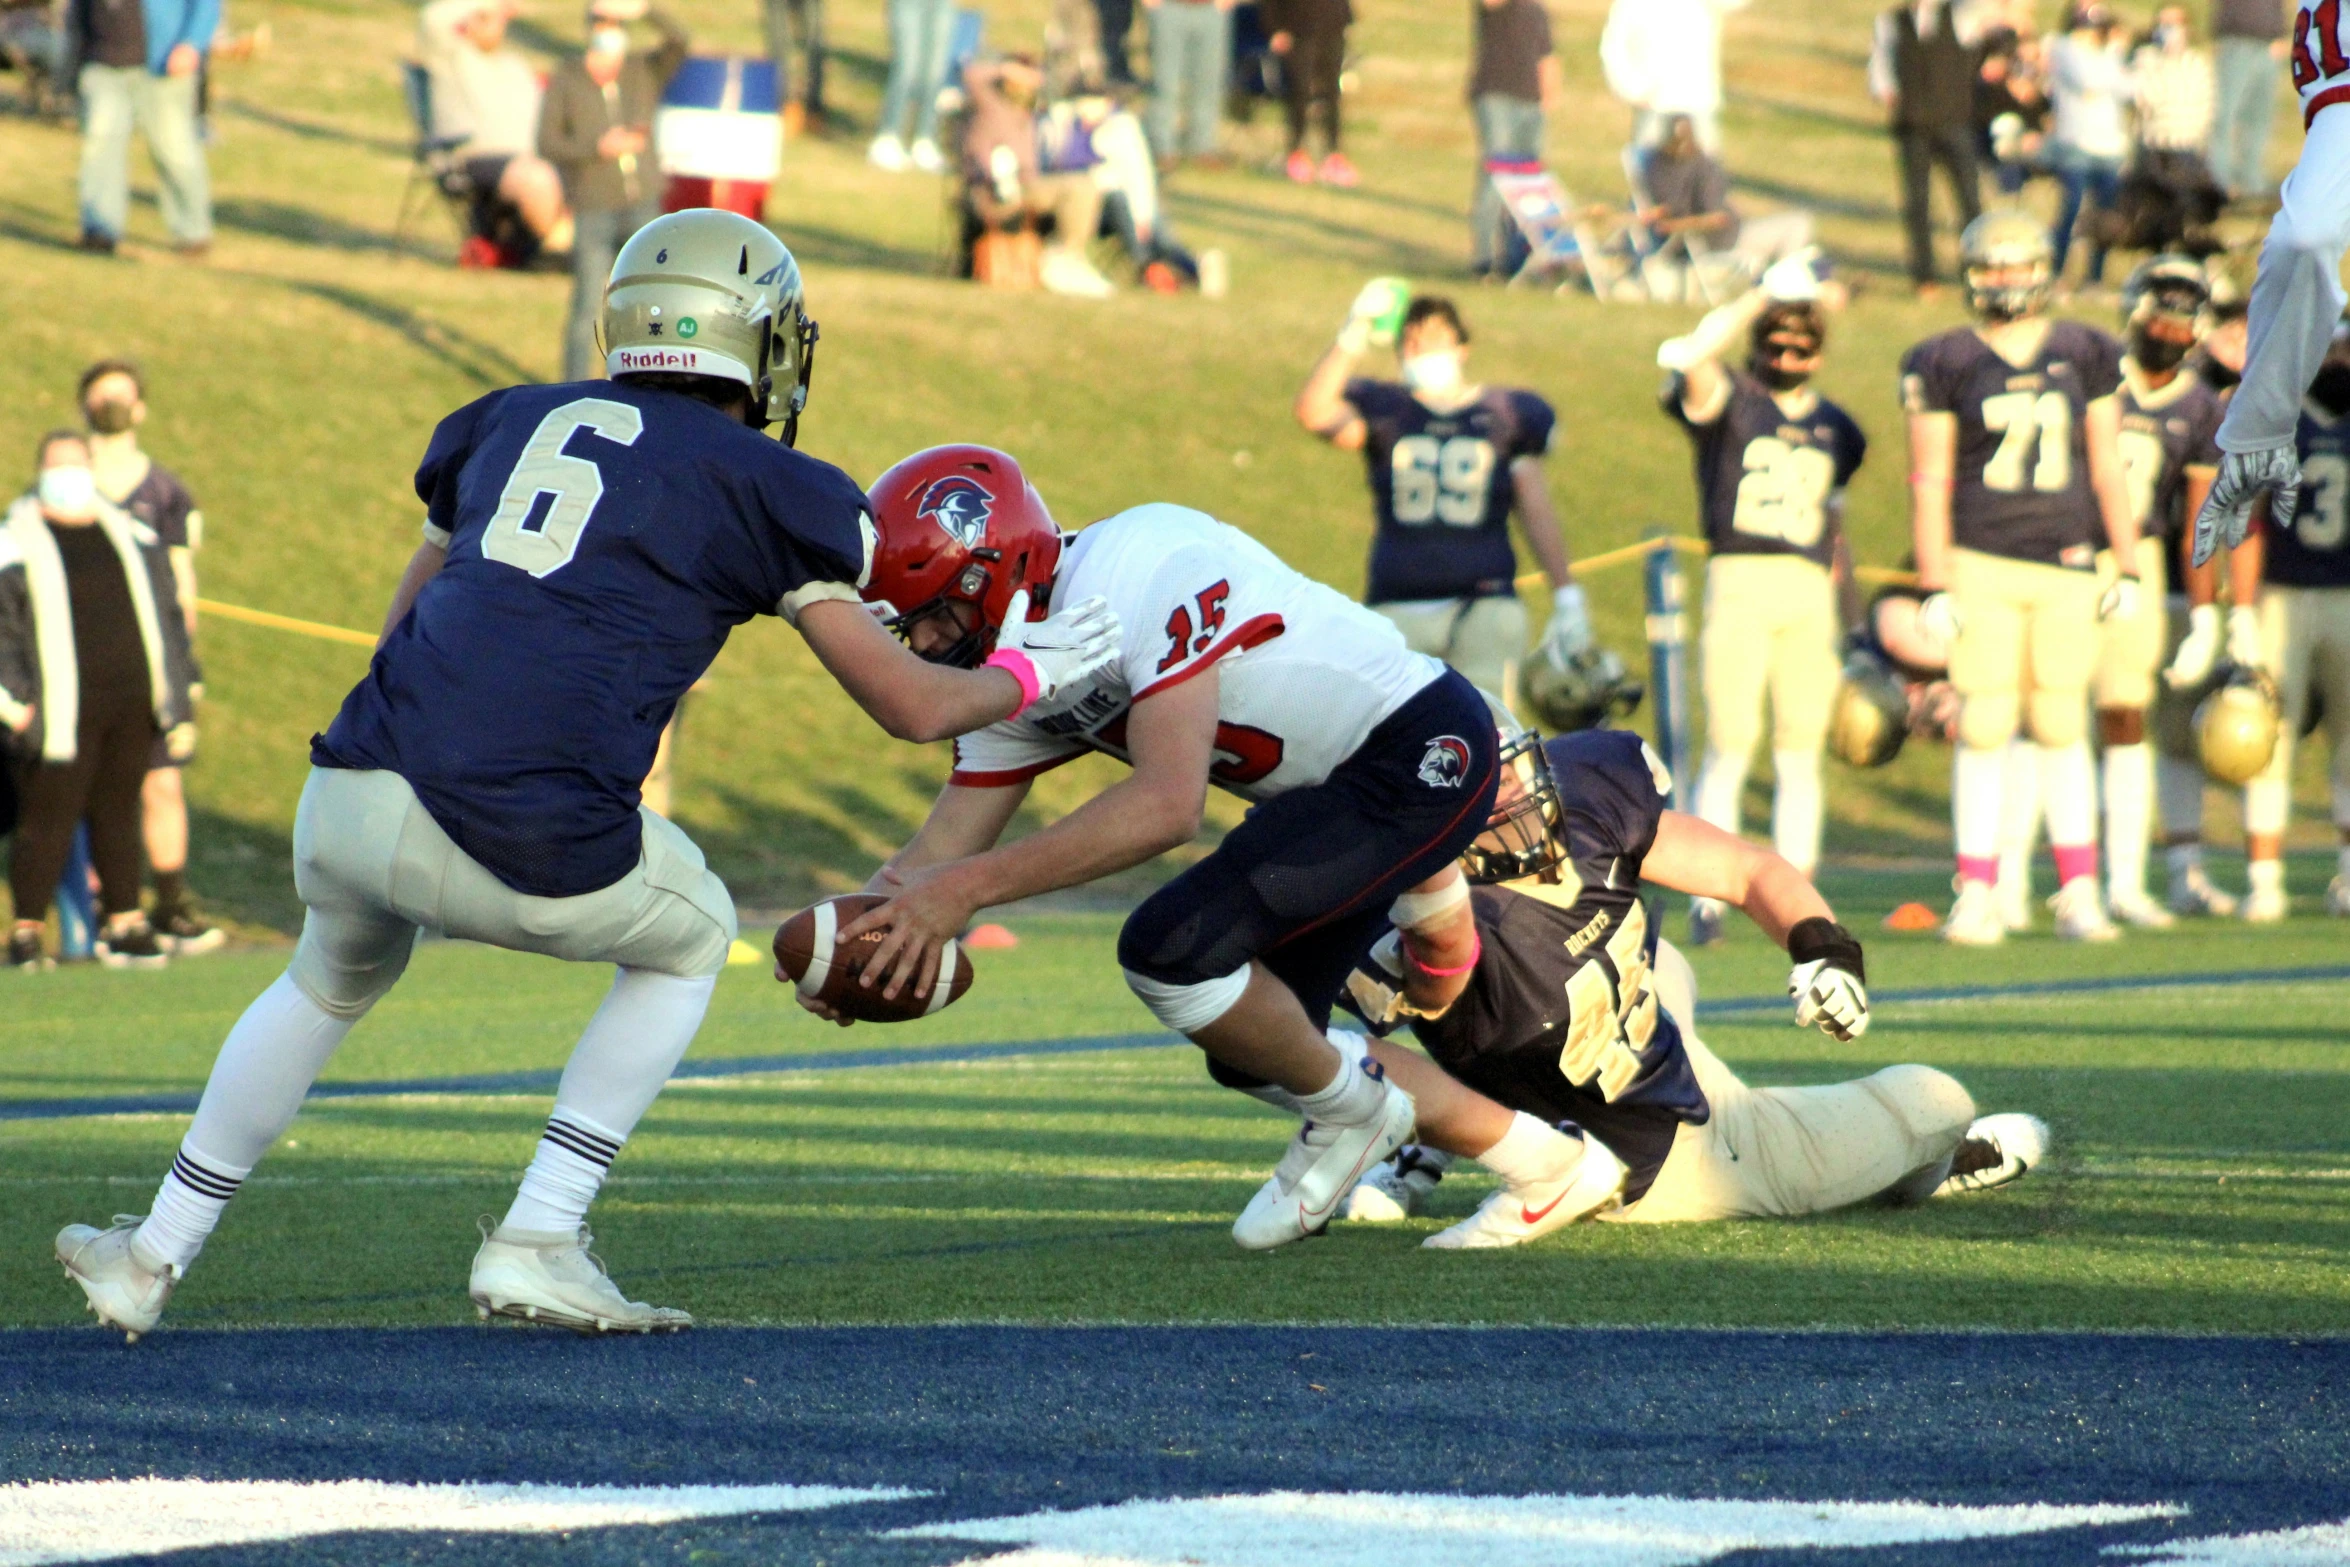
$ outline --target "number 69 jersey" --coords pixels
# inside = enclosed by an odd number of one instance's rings
[[[1093,524],[1070,537],[1052,595],[1060,606],[1100,595],[1121,618],[1125,634],[1122,659],[1080,690],[958,739],[952,782],[968,787],[1013,786],[1093,750],[1130,760],[1125,742],[1132,705],[1215,668],[1220,674],[1214,783],[1252,802],[1321,782],[1360,747],[1376,726],[1445,671],[1441,662],[1409,650],[1388,621],[1296,571],[1246,534],[1193,509],[1149,503]],[[1455,760],[1433,749],[1421,769],[1428,782]]]
[[[1374,500],[1375,529],[1366,601],[1371,604],[1508,595],[1512,592],[1517,560],[1506,524],[1516,502],[1511,467],[1520,457],[1540,457],[1550,449],[1556,426],[1555,412],[1543,398],[1525,391],[1490,388],[1465,406],[1447,411],[1432,409],[1401,384],[1357,378],[1346,385],[1345,397],[1366,423],[1365,461]]]
[[[2087,405],[2113,394],[2120,385],[2121,344],[2107,334],[2073,321],[2051,321],[2036,357],[2024,366],[2011,365],[1971,328],[1955,329],[1917,344],[1902,361],[1902,394],[1906,412],[1955,414],[1958,425],[1952,504],[1953,541],[1959,549],[2088,571],[2102,539],[2102,521],[2088,471],[2085,424]]]
[[[2266,546],[2262,580],[2280,587],[2350,589],[2350,414],[2335,416],[2313,399],[2305,399],[2296,435],[2303,475],[2303,487],[2292,523],[2278,529],[2261,513]]]
[[[861,489],[846,475],[685,396],[614,381],[502,389],[458,410],[438,426],[415,478],[428,540],[446,548],[448,560],[386,640],[312,755],[320,767],[396,771],[454,842],[519,893],[568,897],[610,886],[639,861],[639,789],[676,702],[712,662],[733,627],[758,614],[791,614],[820,597],[854,598],[870,569],[874,536]]]
[[[1666,412],[1689,431],[1695,446],[1696,480],[1705,535],[1712,554],[1795,554],[1829,567],[1836,542],[1829,502],[1845,487],[1864,459],[1867,439],[1842,408],[1813,394],[1800,417],[1786,412],[1759,381],[1742,371],[1728,370],[1719,407],[1693,416],[1686,406],[1686,381],[1678,374],[1669,379],[1662,395]]]

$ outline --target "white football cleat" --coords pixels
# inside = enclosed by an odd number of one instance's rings
[[[69,1278],[79,1285],[99,1323],[125,1331],[127,1342],[136,1343],[142,1335],[154,1329],[183,1270],[141,1255],[134,1242],[144,1215],[117,1215],[105,1231],[83,1224],[68,1225],[55,1239],[55,1253]]]
[[[1285,1152],[1273,1176],[1252,1198],[1232,1228],[1236,1242],[1245,1249],[1266,1250],[1299,1240],[1324,1229],[1367,1171],[1409,1140],[1417,1115],[1410,1095],[1382,1077],[1382,1105],[1367,1123],[1349,1126],[1313,1121],[1306,1121]]]
[[[2168,929],[2175,925],[2177,917],[2143,891],[2118,893],[2109,897],[2108,910],[2112,919],[2122,924],[2145,929]]]
[[[1587,1136],[1583,1138],[1583,1155],[1569,1175],[1559,1180],[1496,1190],[1470,1217],[1424,1240],[1423,1247],[1431,1249],[1489,1249],[1520,1245],[1618,1205],[1628,1177],[1626,1165],[1600,1143]]]
[[[2167,902],[2173,913],[2185,916],[2233,917],[2238,911],[2238,899],[2214,885],[2200,865],[2172,877]]]
[[[566,1327],[583,1334],[675,1332],[693,1325],[687,1312],[627,1300],[609,1278],[600,1259],[587,1250],[593,1238],[584,1225],[575,1233],[509,1231],[486,1218],[479,1222],[484,1239],[472,1265],[468,1291],[480,1317],[503,1316],[529,1322]]]
[[[2029,1114],[2011,1112],[1979,1117],[1969,1127],[1964,1140],[1951,1161],[1949,1174],[1933,1191],[1935,1198],[1988,1190],[2018,1181],[2045,1158],[2050,1132],[2044,1121]]]
[[[2095,878],[2084,874],[2069,880],[2049,902],[2055,916],[2054,929],[2059,940],[2095,942],[2110,942],[2118,939],[2121,933],[2108,917]]]
[[[2004,942],[2008,931],[1998,912],[1996,892],[1990,884],[1962,878],[1958,885],[1956,898],[1942,928],[1943,939],[1949,943],[1967,946],[1994,946]]]
[[[1449,1168],[1453,1157],[1441,1151],[1418,1144],[1406,1144],[1390,1159],[1376,1166],[1359,1181],[1341,1206],[1339,1218],[1351,1222],[1394,1223],[1419,1214]]]
[[[2290,913],[2290,898],[2281,887],[2266,888],[2253,887],[2241,902],[2241,916],[2246,922],[2256,924],[2272,924],[2284,921]]]

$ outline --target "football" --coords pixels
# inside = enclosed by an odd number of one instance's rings
[[[936,1013],[962,997],[972,984],[972,970],[957,941],[948,941],[941,952],[939,973],[929,997],[917,998],[910,986],[893,999],[885,998],[878,985],[870,990],[857,984],[864,964],[881,944],[883,933],[876,931],[842,946],[836,932],[888,898],[875,894],[851,894],[823,900],[791,916],[778,928],[773,943],[777,980],[793,983],[804,993],[857,1020],[880,1022],[903,1021]]]

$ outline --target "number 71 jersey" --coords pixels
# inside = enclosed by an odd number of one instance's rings
[[[1389,621],[1292,569],[1251,537],[1195,509],[1148,503],[1087,527],[1070,537],[1052,594],[1056,608],[1099,596],[1120,616],[1125,631],[1121,658],[1084,687],[957,740],[953,783],[967,787],[1013,786],[1094,750],[1130,761],[1126,730],[1133,705],[1215,669],[1219,675],[1214,783],[1253,802],[1320,782],[1360,748],[1375,727],[1445,671],[1437,660],[1411,651]]]
[[[1952,510],[1953,541],[1960,549],[2088,571],[2103,537],[2102,520],[2089,477],[2085,427],[2087,406],[2115,393],[2121,383],[2121,346],[2113,337],[2076,321],[2051,321],[2035,358],[2019,367],[2000,356],[1973,328],[1960,328],[1928,339],[1911,349],[1902,364],[1902,401],[1908,414],[1949,413],[1958,420]]]

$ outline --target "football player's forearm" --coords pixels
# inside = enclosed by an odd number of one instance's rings
[[[1833,911],[1816,889],[1791,863],[1775,854],[1765,854],[1749,879],[1746,894],[1739,906],[1775,942],[1784,947],[1790,930],[1807,918],[1833,919]]]
[[[1340,345],[1332,344],[1316,363],[1298,396],[1293,411],[1299,423],[1312,433],[1326,438],[1345,422],[1347,411],[1343,391],[1356,357]]]
[[[1052,825],[1019,841],[966,860],[948,872],[971,907],[984,908],[1085,884],[1144,863],[1195,838],[1201,825],[1201,800],[1184,801],[1173,792],[1131,776]]]
[[[1537,460],[1527,457],[1512,466],[1512,477],[1520,525],[1529,549],[1555,590],[1572,582],[1572,568],[1562,523],[1550,498],[1544,466]]]
[[[442,546],[427,542],[419,545],[405,569],[396,589],[378,640],[379,648],[408,614],[421,590],[446,565],[447,553]]]
[[[1913,546],[1920,585],[1930,590],[1947,588],[1952,534],[1948,482],[1913,481],[1912,496]]]

